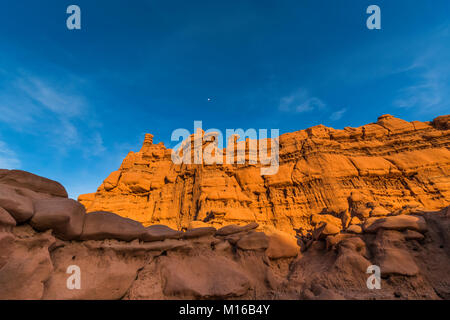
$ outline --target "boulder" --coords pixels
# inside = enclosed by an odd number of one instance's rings
[[[104,180],[103,185],[105,189],[105,190],[109,191],[115,188],[117,185],[119,181],[121,173],[120,171],[114,171]]]
[[[255,229],[259,226],[259,224],[255,222],[250,223],[244,226],[232,225],[228,225],[221,228],[216,232],[216,236],[226,236],[237,233],[249,231]]]
[[[0,209],[0,227],[4,227],[11,228],[16,226],[16,222],[14,218],[4,209],[1,206]]]
[[[333,224],[325,222],[321,222],[321,223],[317,225],[315,230],[313,230],[312,235],[313,239],[316,240],[323,239],[330,235],[334,235],[339,233],[341,230],[340,228]]]
[[[118,240],[129,241],[142,238],[146,232],[146,229],[140,223],[130,219],[121,217],[113,213],[107,212],[93,212],[86,215],[84,224],[83,231],[80,237],[81,240],[95,240],[114,239]]]
[[[326,223],[331,226],[331,225],[339,229],[340,231],[342,228],[342,223],[341,219],[329,214],[315,214],[311,216],[311,225],[314,226],[318,226],[325,222]]]
[[[339,233],[341,230],[338,226],[328,223],[325,225],[325,229],[322,232],[322,234],[326,236],[329,235],[333,235]]]
[[[370,219],[364,223],[363,228],[365,232],[371,233],[375,233],[381,229],[402,231],[408,229],[417,231],[422,233],[427,230],[427,226],[426,222],[423,217],[417,216],[400,215],[398,216],[390,216],[385,218],[377,219]]]
[[[390,214],[390,212],[386,209],[382,207],[378,206],[374,208],[373,208],[371,212],[370,211],[370,216],[373,217],[386,216]]]
[[[213,227],[199,227],[201,228],[196,228],[187,230],[183,235],[183,238],[186,239],[196,238],[214,235],[216,233],[216,229]]]
[[[163,225],[152,225],[150,226],[145,228],[145,231],[141,238],[141,240],[146,241],[159,241],[167,239],[178,239],[182,237],[183,236],[183,232],[178,231],[174,230],[167,226]]]
[[[34,209],[33,205],[32,200],[24,196],[19,193],[20,190],[16,190],[16,188],[4,184],[0,184],[0,206],[7,210],[16,221],[18,223],[22,223],[28,221],[32,217],[34,213]]]
[[[75,200],[63,198],[55,198],[49,199],[35,201],[35,213],[30,221],[30,225],[38,231],[45,231],[52,228],[54,235],[63,240],[73,240],[79,238],[83,230],[84,221],[86,214],[84,206]]]
[[[262,232],[251,232],[243,236],[236,244],[237,247],[243,250],[258,250],[267,249],[269,245],[269,240],[267,236]]]
[[[364,205],[365,206],[358,206],[354,208],[352,212],[354,216],[364,220],[370,217],[370,214],[373,209],[371,208],[369,208]]]
[[[351,222],[352,217],[351,216],[349,210],[346,210],[341,213],[341,218],[342,226],[343,228],[347,228]]]
[[[361,220],[357,217],[356,216],[352,217],[352,218],[350,222],[350,225],[357,225],[361,224]]]
[[[12,170],[0,177],[0,183],[10,185],[10,186],[21,187],[35,191],[35,192],[44,193],[54,196],[67,198],[68,195],[65,189],[60,183],[31,173],[19,170]]]
[[[361,226],[357,225],[350,225],[346,230],[347,232],[356,234],[360,234],[362,233],[362,229]]]

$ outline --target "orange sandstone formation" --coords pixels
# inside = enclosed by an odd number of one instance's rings
[[[450,205],[450,115],[438,117],[431,122],[406,121],[384,114],[376,122],[357,128],[337,130],[320,125],[296,132],[283,134],[279,139],[280,165],[277,175],[260,176],[260,165],[241,164],[227,165],[186,164],[174,165],[171,159],[171,149],[167,149],[162,143],[153,144],[151,135],[146,135],[141,151],[129,153],[118,170],[111,173],[95,193],[80,196],[79,201],[90,211],[111,211],[147,225],[164,224],[179,230],[186,228],[194,222],[203,222],[216,227],[231,224],[244,224],[256,222],[266,230],[272,228],[292,233],[302,230],[309,231],[325,222],[324,234],[334,234],[350,225],[355,225],[368,218],[385,216],[390,212],[401,213],[419,211],[424,207],[430,210],[438,210]]]

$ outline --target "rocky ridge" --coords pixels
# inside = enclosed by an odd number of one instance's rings
[[[299,231],[310,232],[315,228],[317,217],[324,213],[329,215],[328,220],[342,220],[334,225],[341,230],[354,222],[363,221],[371,217],[385,216],[390,213],[420,212],[426,210],[439,210],[450,205],[450,116],[441,116],[430,122],[406,121],[384,114],[375,122],[358,128],[332,129],[322,125],[279,136],[280,166],[277,174],[261,176],[260,165],[241,164],[227,165],[174,165],[171,160],[171,149],[167,149],[162,143],[153,144],[153,135],[147,134],[140,152],[129,152],[118,170],[111,173],[95,193],[80,196],[79,200],[89,212],[102,211],[111,211],[147,225],[164,224],[178,230],[186,229],[193,223],[219,228],[228,224],[247,224],[256,221],[263,228],[275,228],[293,235]],[[244,146],[247,159],[249,155],[249,139]]]
[[[261,233],[261,226],[254,222],[243,226],[227,225],[217,229],[213,227],[193,225],[185,231],[178,231],[163,225],[144,226],[139,222],[108,212],[87,213],[81,204],[68,198],[64,189],[59,183],[22,171],[0,170],[0,299],[260,299],[450,299],[450,207],[434,212],[423,210],[410,214],[406,212],[391,212],[361,221],[351,218],[348,224],[333,216],[325,213],[313,216],[313,229],[295,236],[272,228]],[[367,267],[374,264],[380,266],[382,277],[382,289],[369,291],[366,284]],[[74,265],[81,269],[81,289],[67,288],[68,268]]]

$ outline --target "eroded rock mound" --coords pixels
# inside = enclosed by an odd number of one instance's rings
[[[55,181],[42,177],[35,175],[31,173],[20,170],[4,170],[4,168],[0,174],[0,184],[6,184],[11,186],[20,187],[31,190],[38,193],[47,194],[51,196],[67,198],[68,195],[64,187],[59,183]]]

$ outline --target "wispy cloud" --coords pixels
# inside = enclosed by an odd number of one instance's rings
[[[14,85],[20,91],[28,95],[29,98],[38,103],[49,111],[62,116],[66,118],[79,116],[86,108],[86,101],[82,96],[75,94],[64,88],[59,88],[53,84],[49,84],[38,78],[26,74],[16,81]],[[69,81],[69,79],[64,79],[64,81]]]
[[[447,58],[450,53],[448,45],[450,37],[447,27],[438,32],[433,39],[433,45],[431,45],[425,50],[418,55],[410,67],[405,70],[405,73],[411,77],[412,81],[410,85],[403,88],[398,92],[398,95],[392,104],[399,108],[407,108],[419,114],[431,114],[435,115],[444,112],[449,112],[450,108],[450,60]]]
[[[106,149],[104,145],[102,136],[97,132],[95,132],[87,143],[87,145],[84,151],[86,157],[100,155],[106,151]]]
[[[65,154],[68,150],[79,149],[86,157],[96,155],[105,151],[102,137],[97,130],[99,125],[92,120],[93,111],[84,95],[78,92],[83,88],[83,81],[69,75],[61,76],[57,82],[32,75],[27,72],[21,71],[14,75],[4,79],[4,89],[0,96],[0,121],[10,126],[11,129],[27,134],[38,135],[44,140],[46,145],[54,146],[59,154]]]
[[[398,98],[394,102],[394,106],[401,108],[411,108],[420,113],[437,113],[449,107],[450,89],[448,80],[449,68],[441,68],[437,69],[433,68],[429,69],[426,68],[418,77],[416,84],[407,87],[400,90]]]
[[[331,121],[336,121],[340,120],[347,110],[347,108],[343,108],[339,110],[332,113],[329,118],[330,118]]]
[[[290,95],[280,98],[279,110],[286,112],[294,112],[301,113],[325,109],[326,105],[322,100],[316,97],[311,97],[305,89],[300,89]]]
[[[16,169],[20,168],[21,164],[21,163],[15,152],[3,141],[0,140],[0,168],[7,169]]]

